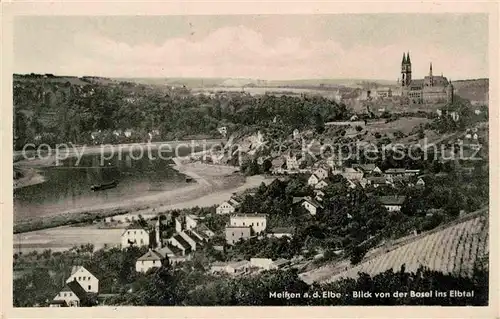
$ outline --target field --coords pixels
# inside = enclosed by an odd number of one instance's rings
[[[75,246],[79,246],[83,244],[90,243],[94,245],[95,249],[103,248],[105,244],[109,246],[119,245],[123,229],[99,229],[97,225],[91,225],[93,226],[77,227],[66,226],[20,234],[15,234],[13,239],[14,249],[14,253],[22,252],[26,253],[33,250],[39,250],[50,249],[53,251],[60,251],[67,250]]]
[[[384,121],[368,122],[367,129],[371,132],[378,132],[381,134],[393,133],[399,131],[405,134],[409,134],[413,129],[415,127],[421,124],[425,124],[431,122],[431,120],[426,118],[414,117],[404,117],[406,118],[401,118],[391,122],[387,123]]]
[[[369,252],[362,263],[354,267],[350,267],[346,261],[334,267],[325,267],[300,275],[308,282],[316,281],[325,282],[332,282],[344,278],[356,278],[360,272],[366,273],[372,276],[390,269],[397,271],[404,265],[407,271],[414,272],[422,265],[432,270],[440,271],[444,273],[467,277],[471,276],[475,262],[488,256],[488,214],[481,214],[437,231],[431,231],[426,234],[415,239],[406,239],[406,242],[394,245],[395,249],[381,253]]]

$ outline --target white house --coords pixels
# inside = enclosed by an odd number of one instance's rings
[[[328,170],[322,167],[321,167],[317,169],[316,169],[313,174],[319,178],[319,180],[326,179],[328,176]]]
[[[227,226],[225,229],[225,233],[226,243],[230,245],[232,245],[237,242],[241,239],[245,240],[251,237],[251,233],[252,229],[251,226]]]
[[[273,237],[276,238],[280,238],[285,237],[292,238],[293,236],[294,229],[291,227],[277,227],[270,230],[268,235],[266,236],[269,238]]]
[[[197,227],[199,217],[195,215],[191,214],[185,216],[185,220],[186,230],[188,230],[193,229]]]
[[[277,267],[272,260],[273,259],[267,258],[251,258],[250,261],[250,266],[253,267],[259,268],[265,270],[277,269]]]
[[[425,180],[424,182],[423,178],[418,178],[417,183],[416,181],[416,186],[425,186]]]
[[[349,179],[345,180],[347,181],[347,184],[349,188],[354,189],[359,185],[356,182]]]
[[[296,128],[293,132],[293,139],[300,139],[300,131],[297,129]]]
[[[92,273],[82,266],[73,266],[70,275],[66,281],[66,283],[72,282],[76,280],[85,291],[88,292],[98,293],[99,289],[99,281]]]
[[[139,272],[145,273],[149,270],[153,268],[160,268],[162,264],[162,262],[164,258],[161,254],[155,251],[150,249],[146,254],[137,259],[135,267],[136,271]]]
[[[315,183],[315,189],[323,189],[327,187],[328,185],[328,183],[324,180],[319,181],[316,185]]]
[[[305,208],[311,215],[316,215],[318,211],[322,208],[322,205],[317,201],[308,197],[304,197],[301,203],[301,206]]]
[[[381,174],[382,172],[380,168],[374,164],[353,164],[352,167],[360,172],[364,173],[365,174]]]
[[[313,174],[309,177],[308,181],[308,185],[313,186],[317,184],[321,179],[317,176],[314,174]]]
[[[72,281],[67,283],[59,293],[58,293],[50,304],[50,307],[73,307],[88,306],[88,297],[87,293],[80,284],[76,281]]]
[[[301,161],[295,155],[291,155],[290,153],[290,155],[286,157],[286,166],[288,170],[299,170],[299,168]]]
[[[241,227],[250,226],[255,233],[260,233],[266,229],[267,220],[267,216],[264,214],[235,214],[230,217],[230,226],[235,227]]]
[[[388,211],[392,212],[396,211],[396,212],[400,211],[403,204],[406,198],[405,196],[381,196],[380,198],[379,196],[379,201]]]
[[[211,265],[211,272],[214,273],[226,273],[232,275],[237,275],[243,273],[249,269],[250,267],[250,262],[247,260],[241,260],[243,261],[223,262],[216,262]]]
[[[149,246],[150,242],[150,232],[140,226],[131,226],[122,233],[121,240],[121,245],[122,249],[132,246]]]
[[[218,128],[218,131],[221,135],[226,136],[227,132],[227,127],[223,126],[225,127],[222,127]]]
[[[315,199],[318,201],[322,201],[325,195],[325,194],[322,190],[318,189],[315,189],[314,191],[315,195]]]
[[[343,172],[341,174],[344,178],[354,180],[358,180],[358,181],[362,179],[364,175],[364,173],[353,168],[345,168]]]
[[[230,214],[234,213],[238,207],[239,209],[240,203],[234,199],[230,199],[229,201],[222,202],[216,209],[216,214],[220,214],[218,215],[225,214]]]

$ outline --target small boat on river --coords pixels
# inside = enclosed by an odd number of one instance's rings
[[[95,185],[92,185],[91,188],[92,191],[98,191],[113,188],[114,188],[119,184],[115,181],[111,181],[111,182]]]

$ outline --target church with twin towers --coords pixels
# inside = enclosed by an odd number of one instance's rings
[[[409,52],[403,55],[401,66],[401,77],[400,81],[401,95],[408,98],[411,103],[417,104],[432,103],[430,104],[439,103],[449,103],[453,102],[453,97],[454,93],[453,86],[444,75],[438,76],[433,75],[433,67],[431,61],[429,68],[429,74],[422,79],[412,79],[412,66]]]

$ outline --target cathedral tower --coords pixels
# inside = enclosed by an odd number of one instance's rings
[[[407,54],[403,53],[403,57],[401,67],[401,83],[402,87],[409,86],[411,82],[411,62],[409,52]]]
[[[430,64],[429,74],[430,82],[430,86],[433,86],[434,84],[433,78],[432,67],[432,61]]]

